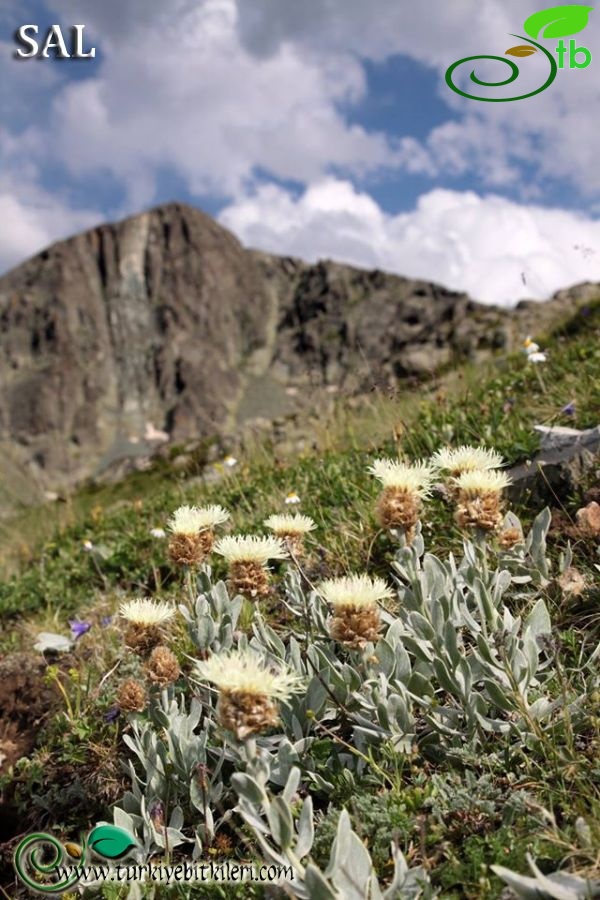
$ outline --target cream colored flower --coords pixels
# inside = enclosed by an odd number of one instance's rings
[[[120,607],[120,616],[133,624],[144,627],[151,627],[161,625],[172,618],[175,614],[174,608],[169,604],[165,602],[158,602],[142,598],[125,602]]]
[[[505,464],[502,456],[494,450],[482,447],[473,447],[465,445],[456,448],[442,448],[433,455],[431,462],[438,469],[447,471],[455,477],[465,472],[496,469]]]
[[[288,553],[282,540],[276,537],[268,537],[235,535],[222,538],[216,543],[214,548],[215,552],[224,557],[229,563],[242,562],[250,562],[264,565],[271,559],[288,559]]]
[[[503,520],[502,509],[502,491],[511,484],[511,479],[505,472],[490,470],[480,470],[464,472],[453,480],[453,492],[456,498],[457,507],[455,516],[457,522],[461,528],[476,528],[486,532],[497,531],[501,526]]]
[[[423,462],[411,464],[388,459],[378,459],[367,470],[380,481],[384,488],[391,488],[402,491],[424,498],[430,491],[434,478],[434,469],[430,464]]]
[[[335,608],[340,606],[357,608],[368,606],[375,606],[379,601],[390,599],[394,596],[392,591],[388,585],[382,578],[376,577],[372,578],[366,574],[346,576],[327,580],[317,586],[318,593]]]
[[[323,598],[328,601],[332,608],[332,616],[329,622],[329,633],[334,640],[351,649],[357,650],[362,649],[369,643],[375,643],[378,639],[381,622],[380,612],[378,602],[393,597],[392,591],[383,579],[364,575],[351,575],[345,577],[330,579],[322,583],[317,589]]]
[[[214,683],[222,692],[248,694],[283,701],[287,700],[293,693],[302,689],[304,683],[301,677],[287,668],[274,669],[251,650],[245,650],[211,655],[208,660],[196,663],[196,671],[199,678]]]
[[[297,514],[295,515],[273,515],[264,521],[264,525],[271,530],[277,535],[287,536],[294,535],[304,535],[314,530],[317,526],[310,517],[303,515]]]
[[[180,534],[194,536],[203,530],[210,529],[225,522],[230,518],[230,514],[220,506],[216,505],[201,508],[184,505],[180,507],[175,511],[168,524],[169,530],[175,534]]]
[[[299,495],[294,491],[290,491],[287,495],[284,501],[286,505],[297,505],[301,503],[301,499]]]
[[[493,493],[500,493],[511,484],[511,479],[509,475],[504,472],[487,470],[475,470],[464,472],[455,479],[456,486],[463,496],[480,496]]]

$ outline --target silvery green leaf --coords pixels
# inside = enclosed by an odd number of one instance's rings
[[[551,634],[552,630],[551,620],[545,604],[543,600],[539,599],[526,619],[524,625],[524,630],[529,632],[535,638],[541,635]]]
[[[204,616],[197,620],[195,634],[197,644],[199,648],[203,650],[208,649],[215,636],[216,630],[213,621],[208,616]]]
[[[350,851],[350,836],[352,831],[350,819],[349,815],[346,809],[342,809],[339,819],[335,837],[330,856],[329,864],[325,873],[326,877],[331,877],[336,867],[342,863],[348,855]]]
[[[403,643],[405,648],[412,653],[415,657],[423,662],[428,663],[434,658],[434,653],[428,641],[420,640],[406,634],[403,639]]]
[[[309,853],[312,847],[314,838],[313,809],[312,797],[309,794],[304,801],[298,823],[298,837],[295,849],[296,856],[301,859]]]
[[[429,680],[419,673],[415,671],[412,675],[407,686],[408,690],[417,697],[422,699],[426,697],[432,697],[434,694],[434,690]]]
[[[285,800],[282,796],[277,796],[272,801],[267,808],[267,816],[272,835],[278,845],[284,851],[290,848],[293,840],[293,818],[289,807]]]
[[[377,706],[377,714],[378,720],[381,726],[385,729],[389,731],[390,729],[390,722],[386,705],[381,701]]]
[[[318,718],[327,700],[328,695],[325,687],[322,682],[321,678],[315,676],[310,682],[306,694],[306,709],[314,712]]]
[[[310,863],[306,867],[304,879],[311,900],[340,900],[339,895],[332,889],[323,875],[314,864]]]
[[[455,677],[459,684],[463,698],[468,698],[472,687],[472,678],[470,669],[467,660],[463,658],[455,670]]]
[[[248,775],[243,773],[236,773],[231,776],[231,783],[237,793],[251,803],[256,804],[266,802],[266,795],[263,789],[255,779]]]
[[[520,900],[542,900],[543,896],[538,889],[536,880],[530,877],[521,875],[502,866],[498,865],[490,865],[491,870],[511,888]]]
[[[513,712],[516,707],[514,701],[511,696],[506,694],[503,688],[495,682],[488,679],[484,679],[484,687],[490,699],[495,706],[504,711],[509,712]]]
[[[537,643],[530,633],[526,633],[523,642],[523,650],[528,662],[529,678],[533,678],[538,669],[539,655]]]
[[[483,715],[477,711],[475,711],[475,716],[485,731],[502,734],[508,734],[511,729],[510,723],[501,720],[493,719]]]
[[[326,794],[331,794],[334,790],[334,784],[324,779],[319,773],[315,772],[310,772],[306,774],[310,779],[316,786],[319,790]]]
[[[117,807],[113,808],[113,817],[115,825],[123,829],[131,834],[135,834],[135,827],[134,822],[131,816],[123,810]]]
[[[438,681],[442,688],[452,694],[459,693],[459,686],[455,679],[451,675],[443,660],[439,658],[435,658],[432,663],[434,672]]]
[[[457,639],[457,630],[451,622],[447,622],[444,628],[443,634],[444,646],[454,666],[458,665],[462,657],[461,651],[459,649]]]
[[[374,654],[378,661],[375,667],[383,672],[389,677],[393,674],[396,663],[396,656],[392,648],[386,639],[382,638],[376,643]]]
[[[173,809],[169,822],[169,827],[177,830],[181,830],[184,825],[184,816],[181,807],[177,806]]]
[[[290,772],[282,794],[283,799],[288,803],[290,803],[294,795],[297,791],[300,780],[301,773],[299,768],[293,767]]]
[[[531,870],[534,875],[539,886],[554,900],[586,900],[590,897],[600,896],[600,882],[592,882],[569,873],[558,872],[548,876],[544,875],[539,869],[531,856],[527,853],[527,860]]]
[[[409,622],[415,633],[419,638],[430,641],[435,640],[436,633],[428,620],[418,612],[414,611],[408,615]]]
[[[348,842],[347,851],[344,855],[340,855],[339,860],[335,868],[331,873],[331,880],[340,893],[344,900],[362,900],[366,897],[372,897],[376,898],[381,896],[379,889],[373,879],[373,866],[369,853],[358,836],[350,829],[348,836]]]
[[[531,705],[528,710],[530,716],[536,720],[541,721],[549,715],[560,705],[560,701],[551,702],[546,697],[541,697],[532,704]]]

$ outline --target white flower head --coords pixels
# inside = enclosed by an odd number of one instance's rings
[[[527,336],[523,343],[523,349],[526,354],[535,353],[539,351],[540,347],[537,343],[532,340],[531,336]]]
[[[545,363],[547,360],[547,354],[542,352],[533,352],[528,354],[527,358],[529,362],[536,364]]]
[[[378,459],[367,470],[380,481],[384,488],[394,488],[423,497],[427,496],[432,486],[434,478],[434,469],[426,462],[420,462],[409,464],[398,460]]]
[[[316,527],[316,523],[309,517],[304,515],[297,514],[293,515],[272,515],[264,521],[264,525],[271,530],[277,535],[303,535],[313,531]]]
[[[94,546],[92,542],[89,540],[85,540],[82,544],[83,548],[86,552],[90,552],[94,550]]]
[[[393,597],[393,593],[389,586],[382,578],[364,575],[352,575],[329,579],[318,585],[317,590],[320,595],[335,608],[340,606],[358,608],[375,606],[379,602]]]
[[[287,668],[275,669],[254,652],[248,649],[243,651],[236,650],[212,655],[208,660],[196,663],[196,672],[199,678],[213,683],[222,691],[229,693],[245,693],[285,701],[294,693],[302,689],[304,683],[301,677]]]
[[[166,533],[164,529],[159,527],[154,528],[150,529],[150,535],[155,538],[161,539],[166,537]]]
[[[289,555],[283,541],[276,537],[268,537],[237,535],[223,537],[215,544],[214,551],[225,558],[229,563],[240,562],[255,562],[263,565],[272,559],[287,559]]]
[[[432,458],[432,465],[438,469],[447,471],[454,475],[458,475],[465,472],[497,469],[504,464],[503,458],[497,451],[483,447],[474,447],[467,445],[463,445],[456,448],[442,448],[435,453]]]
[[[238,460],[231,455],[227,455],[223,461],[223,465],[228,468],[233,468],[238,464]]]
[[[184,505],[180,507],[175,511],[168,524],[169,530],[175,534],[196,535],[202,531],[214,527],[227,521],[230,517],[228,512],[220,506],[215,505],[201,508]]]
[[[165,602],[158,602],[147,599],[142,598],[124,602],[120,607],[120,616],[125,619],[134,624],[146,627],[161,625],[172,618],[175,614],[174,608],[169,604]]]
[[[512,483],[510,477],[506,472],[485,470],[475,470],[462,473],[454,482],[457,488],[466,496],[480,496],[485,494],[500,493]]]
[[[284,501],[286,505],[296,505],[301,503],[301,499],[299,495],[294,491],[290,491],[286,496],[285,501]]]

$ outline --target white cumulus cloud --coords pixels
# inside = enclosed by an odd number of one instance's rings
[[[488,303],[512,305],[524,297],[543,299],[562,287],[582,281],[600,279],[600,223],[581,214],[538,206],[524,206],[495,195],[479,196],[475,193],[435,189],[422,196],[413,210],[396,215],[386,214],[370,196],[357,190],[350,182],[328,178],[296,197],[278,186],[266,185],[221,211],[220,221],[235,232],[245,244],[272,252],[296,255],[311,261],[324,257],[372,268],[376,267],[402,275],[436,281]]]

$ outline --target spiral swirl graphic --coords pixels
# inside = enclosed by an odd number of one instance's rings
[[[544,53],[550,64],[550,75],[544,84],[539,88],[529,93],[514,97],[483,97],[470,94],[460,89],[453,81],[453,76],[456,69],[463,64],[483,59],[499,61],[509,66],[511,73],[509,77],[502,81],[490,82],[479,79],[473,70],[470,77],[475,84],[485,87],[500,87],[513,83],[519,76],[519,69],[516,63],[501,56],[483,55],[472,56],[457,61],[448,68],[445,78],[447,85],[456,93],[466,98],[486,102],[511,102],[529,98],[546,90],[553,82],[557,76],[558,66],[554,55],[544,47],[529,38],[518,35],[512,35],[536,47]]]
[[[38,880],[35,876],[50,876],[56,873],[57,868],[65,864],[66,851],[61,843],[51,835],[40,833],[28,836],[18,846],[15,853],[14,863],[16,871],[21,881],[34,891],[41,893],[50,893],[54,894],[64,892],[73,887],[81,879],[81,874],[74,873],[61,882],[45,882]],[[41,851],[49,847],[53,849],[53,857],[47,862],[42,862]],[[85,848],[82,856],[77,862],[78,867],[83,865],[85,861]]]

